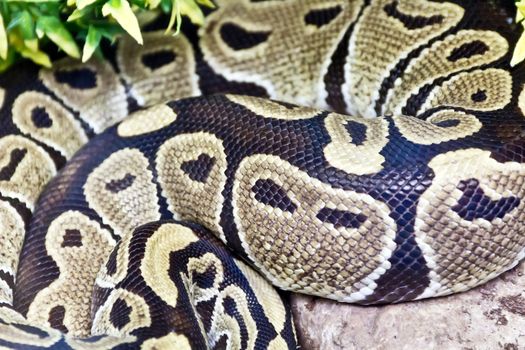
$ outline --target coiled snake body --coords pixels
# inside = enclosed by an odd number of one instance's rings
[[[296,348],[296,342],[288,303],[268,282],[282,289],[364,304],[387,303],[444,295],[472,288],[515,266],[525,256],[525,97],[523,68],[508,66],[519,33],[503,10],[491,1],[353,0],[221,1],[199,30],[187,24],[185,33],[174,37],[163,35],[158,23],[151,24],[142,48],[125,38],[107,51],[107,60],[91,60],[87,65],[61,58],[51,70],[43,70],[24,62],[0,77],[1,97],[0,128],[0,346],[32,349],[49,347],[83,349],[104,348]]]

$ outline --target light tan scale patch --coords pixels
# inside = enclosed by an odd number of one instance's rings
[[[457,33],[448,36],[444,39],[435,43],[430,47],[423,50],[419,56],[408,65],[403,76],[399,78],[395,81],[393,89],[389,91],[383,110],[384,113],[391,113],[395,115],[401,114],[406,102],[411,95],[415,94],[425,85],[431,83],[440,77],[444,77],[470,68],[477,67],[496,61],[505,55],[508,49],[508,44],[505,38],[493,31],[471,30],[462,30]],[[483,43],[487,47],[486,51],[470,55],[469,57],[456,58],[452,59],[452,55],[461,56],[454,50],[459,50],[464,45],[468,45],[476,42]],[[507,101],[506,97],[503,101]]]
[[[52,147],[57,150],[65,157],[69,159],[79,148],[87,142],[87,137],[79,122],[75,120],[72,114],[49,96],[39,92],[33,91],[29,91],[23,93],[17,97],[12,107],[13,121],[18,128],[24,133]],[[44,109],[52,123],[50,127],[40,127],[36,126],[32,119],[32,112],[38,108]]]
[[[198,222],[219,235],[222,240],[226,241],[220,222],[220,216],[224,199],[222,192],[226,182],[225,172],[227,167],[226,154],[221,140],[209,133],[199,132],[200,133],[178,135],[168,140],[160,147],[156,157],[156,166],[158,174],[158,180],[162,188],[162,194],[166,198],[170,210],[175,213],[183,220],[189,220]],[[198,181],[183,170],[185,164],[198,161],[202,155],[213,159],[213,164],[204,181]]]
[[[50,156],[40,146],[24,137],[16,135],[10,135],[0,139],[0,170],[8,167],[12,160],[12,155],[15,154],[21,155],[20,151],[25,152],[18,163],[14,172],[8,180],[0,180],[0,193],[5,196],[15,198],[21,201],[32,211],[36,201],[43,188],[56,173],[56,167]]]
[[[190,343],[186,336],[172,332],[167,335],[160,338],[152,338],[145,341],[141,346],[141,350],[154,350],[167,349],[188,350],[192,350]]]
[[[170,263],[170,255],[172,252],[181,251],[191,244],[198,241],[199,239],[192,230],[184,226],[177,224],[164,224],[158,228],[148,240],[145,249],[144,257],[141,263],[141,272],[145,281],[160,298],[169,305],[175,308],[177,306],[178,294],[178,290],[169,275]]]
[[[116,243],[108,230],[101,228],[100,224],[77,211],[67,211],[56,218],[50,225],[46,237],[46,251],[56,263],[60,272],[58,278],[38,293],[29,308],[27,315],[28,321],[41,325],[51,326],[49,322],[50,312],[56,307],[63,307],[65,311],[63,324],[68,330],[70,336],[89,336],[91,319],[90,310],[93,283],[98,271]]]
[[[268,349],[271,350],[284,350],[289,348],[288,345],[282,336],[279,336],[275,338],[268,344]]]
[[[386,0],[374,0],[363,12],[353,31],[349,45],[349,53],[345,66],[345,83],[342,89],[350,114],[372,117],[377,116],[374,107],[379,97],[380,86],[389,75],[391,71],[400,60],[407,57],[413,50],[428,43],[430,39],[438,36],[459,23],[464,13],[464,9],[457,5],[450,3],[440,3],[417,0],[402,0],[398,1]],[[408,28],[401,20],[388,14],[384,8],[393,7],[402,14],[412,16],[421,16],[427,18],[438,17],[442,20],[416,28]]]
[[[265,99],[241,95],[227,95],[227,98],[235,103],[239,104],[258,115],[268,118],[272,118],[286,120],[292,120],[309,119],[317,116],[321,113],[317,109],[305,107],[287,107],[276,102]]]
[[[2,279],[0,279],[0,302],[3,303],[7,304],[12,305],[13,299],[13,289],[11,288],[7,282]],[[14,275],[15,274],[11,275],[14,276]]]
[[[166,105],[158,105],[136,112],[131,115],[120,124],[117,129],[119,136],[128,137],[140,135],[152,132],[163,128],[175,121],[177,116],[173,109]]]
[[[22,323],[27,322],[24,316],[10,307],[4,306],[0,306],[0,320],[1,320],[5,323]],[[55,331],[56,333],[56,330],[51,329],[51,331]]]
[[[482,124],[474,115],[452,110],[440,110],[425,120],[421,120],[417,118],[408,116],[403,116],[393,117],[396,126],[402,135],[411,142],[424,145],[430,145],[460,139],[474,134],[482,128]],[[459,123],[455,126],[445,127],[437,124],[445,121],[455,121]]]
[[[248,281],[258,301],[261,305],[264,313],[276,331],[277,335],[270,343],[269,349],[285,349],[288,347],[286,342],[281,335],[286,323],[286,311],[281,298],[278,294],[273,286],[259,274],[243,262],[235,258],[235,263],[242,272]]]
[[[3,341],[10,342],[16,344],[21,344],[26,347],[34,346],[46,348],[55,345],[61,338],[61,333],[54,329],[46,327],[39,327],[27,321],[22,315],[10,308],[2,307],[0,311],[0,318],[11,324],[0,323],[0,332]],[[34,332],[25,332],[22,328],[11,325],[12,323],[20,325],[36,327],[45,334],[48,336],[43,336]]]
[[[128,335],[135,330],[143,327],[147,327],[151,326],[151,318],[149,306],[143,297],[125,289],[117,288],[111,292],[104,304],[99,307],[93,318],[93,324],[91,328],[91,334],[96,335],[104,335],[117,336]],[[119,328],[114,325],[111,318],[113,307],[117,301],[123,301],[130,310],[127,317],[130,321]],[[113,315],[117,318],[122,315]]]
[[[379,153],[388,142],[388,123],[386,119],[381,118],[367,119],[332,113],[325,118],[325,127],[331,137],[331,141],[324,149],[324,156],[330,165],[351,174],[362,175],[375,173],[380,171],[383,167],[383,163],[386,159]],[[358,123],[366,127],[366,139],[362,144],[358,145],[352,143],[353,139],[345,127],[348,122]]]
[[[196,74],[196,64],[193,49],[186,37],[181,33],[175,36],[167,35],[163,31],[144,33],[144,45],[140,46],[130,37],[123,37],[119,44],[117,52],[117,59],[121,74],[127,84],[131,85],[130,93],[142,106],[147,106],[181,98],[200,95],[200,90],[198,84],[198,78]],[[144,63],[147,58],[161,54],[172,54],[173,60],[153,69]]]
[[[19,257],[24,239],[25,231],[25,226],[24,221],[16,209],[11,206],[7,201],[0,200],[0,241],[2,245],[2,249],[0,251],[0,270],[14,277],[17,270]],[[4,280],[0,279],[0,303],[12,304],[12,290]]]
[[[119,242],[115,249],[117,249],[115,263],[116,261],[116,268],[114,274],[109,274],[106,264],[103,264],[98,274],[95,282],[97,286],[102,287],[100,288],[114,289],[118,283],[122,281],[126,276],[128,272],[128,266],[130,253],[129,250],[130,244],[133,237],[133,231],[128,231],[122,238]]]
[[[54,63],[53,69],[42,69],[39,74],[40,78],[46,87],[52,91],[70,107],[79,113],[81,118],[87,122],[93,129],[97,133],[98,133],[122,120],[128,113],[128,106],[126,93],[123,85],[120,83],[119,78],[108,61],[93,59],[86,63],[81,62],[70,58],[64,58]],[[83,89],[74,87],[66,83],[58,81],[55,74],[58,72],[73,72],[80,70],[89,70],[95,75],[96,79],[95,87],[92,87]]]
[[[471,148],[438,155],[430,161],[429,165],[435,174],[432,184],[423,194],[418,205],[415,226],[416,241],[422,250],[428,265],[431,269],[432,283],[421,297],[429,297],[463,291],[478,285],[515,266],[525,255],[525,200],[525,165],[514,162],[501,163],[491,158],[488,151]],[[495,217],[492,221],[482,218],[476,218],[471,221],[466,220],[452,209],[463,195],[463,191],[457,188],[461,180],[466,181],[472,179],[479,181],[479,186],[492,201],[512,196],[521,199],[520,204],[501,218]]]
[[[433,108],[445,106],[450,107],[457,107],[479,111],[489,111],[502,109],[511,101],[512,93],[512,77],[508,71],[501,69],[490,68],[485,70],[477,70],[470,72],[461,73],[453,77],[431,91],[426,102],[421,109],[420,113]]]
[[[188,261],[187,268],[188,276],[192,276],[195,272],[203,275],[207,271],[211,270],[214,274],[213,279],[214,277],[213,284],[207,288],[202,288],[197,286],[193,286],[193,291],[192,295],[195,304],[205,301],[211,300],[216,295],[221,283],[224,281],[224,268],[219,258],[215,255],[211,253],[204,253],[201,257],[195,258],[189,258]]]
[[[120,345],[132,343],[136,341],[136,337],[128,335],[124,336],[114,337],[108,336],[98,339],[94,342],[92,339],[86,340],[70,337],[66,337],[66,343],[74,350],[91,350],[110,349]]]
[[[253,3],[247,0],[241,1],[219,1],[217,10],[208,16],[205,24],[200,31],[200,43],[205,59],[215,71],[231,80],[256,84],[265,88],[273,99],[311,106],[326,107],[326,92],[323,79],[331,62],[331,57],[349,25],[356,19],[363,1],[325,0],[273,1]],[[226,24],[235,24],[249,32],[270,32],[267,40],[254,47],[239,50],[235,50],[224,41],[221,35],[221,28]],[[332,21],[318,28],[305,22],[305,17],[310,11],[337,7],[341,7],[341,12]]]
[[[284,289],[324,296],[346,302],[361,300],[374,292],[375,282],[390,266],[388,260],[396,246],[394,242],[396,226],[387,205],[365,194],[333,188],[310,176],[298,168],[275,156],[265,155],[254,155],[243,160],[236,173],[233,194],[234,217],[243,248],[256,265],[272,283]],[[258,180],[270,180],[281,188],[296,207],[294,211],[284,210],[258,201],[252,188]],[[342,211],[351,215],[365,216],[358,228],[339,226],[321,220],[317,217],[322,209]]]
[[[235,303],[238,315],[243,321],[243,325],[247,334],[246,341],[246,349],[255,349],[255,343],[258,332],[257,325],[249,309],[249,302],[246,294],[241,288],[235,285],[229,285],[220,292],[215,307],[212,318],[212,322],[208,336],[209,341],[212,348],[222,336],[226,335],[226,349],[241,349],[241,326],[235,318],[227,314],[224,308],[224,299],[231,298]]]
[[[126,148],[112,154],[91,172],[84,186],[84,193],[89,204],[102,218],[104,222],[114,228],[115,233],[120,236],[143,224],[160,219],[159,206],[152,172],[148,169],[149,165],[148,159],[137,149]]]

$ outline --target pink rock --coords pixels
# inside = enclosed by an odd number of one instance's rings
[[[525,349],[525,261],[519,266],[496,279],[471,291],[446,297],[378,307],[365,307],[340,303],[319,298],[297,295],[292,296],[293,311],[299,339],[303,349],[378,349],[457,349],[468,350],[498,349],[511,350]]]

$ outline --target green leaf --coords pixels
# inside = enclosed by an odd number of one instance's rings
[[[67,19],[67,22],[71,22],[81,18],[85,15],[85,12],[78,9],[75,9],[69,16]]]
[[[165,13],[170,13],[172,9],[173,0],[161,0],[160,5],[161,10]]]
[[[204,15],[201,9],[198,4],[209,7],[214,8],[215,6],[211,1],[207,0],[172,0],[170,21],[169,22],[166,32],[169,32],[173,27],[176,23],[176,32],[175,34],[179,33],[181,24],[181,16],[188,16],[192,23],[198,25],[202,25],[204,21]],[[160,3],[163,10],[165,6],[162,6],[165,3]]]
[[[204,16],[202,11],[195,1],[193,0],[176,0],[180,5],[180,11],[181,15],[185,15],[189,17],[192,23],[196,24],[197,25],[202,25],[204,21]]]
[[[51,67],[51,62],[48,56],[43,52],[39,50],[32,50],[24,45],[23,40],[18,36],[14,33],[12,31],[9,35],[9,41],[14,47],[16,51],[20,53],[24,57],[30,59],[36,63],[43,66],[47,67]]]
[[[6,70],[15,62],[16,56],[15,51],[13,50],[9,50],[5,59],[0,59],[0,72],[4,72]]]
[[[524,16],[521,12],[521,11],[518,10],[516,13],[516,16],[515,21],[518,23],[522,21],[525,17]]]
[[[23,38],[26,40],[34,39],[36,37],[35,34],[35,25],[33,19],[31,15],[28,11],[22,11],[14,15],[18,17],[17,18],[16,23],[21,33]]]
[[[20,54],[24,57],[30,59],[36,63],[43,66],[48,67],[48,68],[52,66],[49,56],[43,52],[39,50],[37,51],[32,51],[26,48],[22,48],[24,49],[19,50]]]
[[[8,40],[3,18],[2,14],[0,12],[0,56],[4,62],[7,58],[8,50]]]
[[[102,37],[101,33],[94,27],[90,25],[88,31],[84,47],[83,48],[82,62],[87,62],[91,57],[99,45]]]
[[[197,3],[210,8],[213,9],[215,8],[215,5],[212,1],[208,0],[194,0],[198,2]]]
[[[520,22],[524,19],[525,13],[525,2],[524,0],[520,0],[520,1],[515,3],[515,5],[517,8],[516,18],[516,22]]]
[[[102,8],[102,13],[104,17],[110,15],[121,25],[123,29],[131,35],[139,44],[143,44],[143,40],[138,22],[138,21],[129,4],[127,0],[110,0],[106,2]]]
[[[44,33],[53,42],[70,56],[76,58],[80,58],[80,52],[78,46],[69,32],[57,17],[48,16],[44,16],[37,19],[37,29]]]
[[[208,0],[196,0],[197,2],[198,3],[205,6],[209,8],[215,8],[215,4],[212,1]]]
[[[102,36],[103,37],[113,42],[116,40],[117,36],[123,33],[125,31],[120,26],[116,24],[112,24],[108,23],[109,24],[103,24],[97,25],[97,30]]]
[[[157,8],[161,2],[161,0],[146,0],[146,6],[147,4],[148,8],[153,9]]]
[[[38,39],[36,38],[32,39],[24,40],[24,45],[28,48],[33,51],[38,51],[38,47],[39,47],[38,43]]]
[[[177,25],[176,34],[178,34],[180,30],[181,22],[181,17],[180,4],[178,0],[172,0],[172,5],[170,19],[167,27],[165,33],[168,33],[173,27],[176,22]]]
[[[96,2],[98,0],[76,0],[76,4],[78,9],[81,10],[90,5]]]
[[[522,33],[522,34],[517,43],[516,44],[510,64],[512,67],[525,60],[525,33]],[[522,23],[525,28],[525,23],[524,25],[522,21]]]

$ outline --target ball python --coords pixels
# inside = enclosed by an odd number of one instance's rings
[[[214,348],[249,349],[294,349],[298,345],[286,295],[271,287],[359,304],[381,304],[435,297],[468,290],[515,266],[525,255],[525,69],[508,64],[521,30],[513,24],[508,9],[495,1],[353,0],[293,0],[279,1],[219,0],[201,28],[186,24],[180,36],[163,35],[163,19],[147,24],[143,47],[126,38],[104,48],[105,58],[84,63],[57,56],[53,69],[42,69],[23,61],[0,77],[0,347],[31,349],[49,348],[80,349],[193,349]]]

